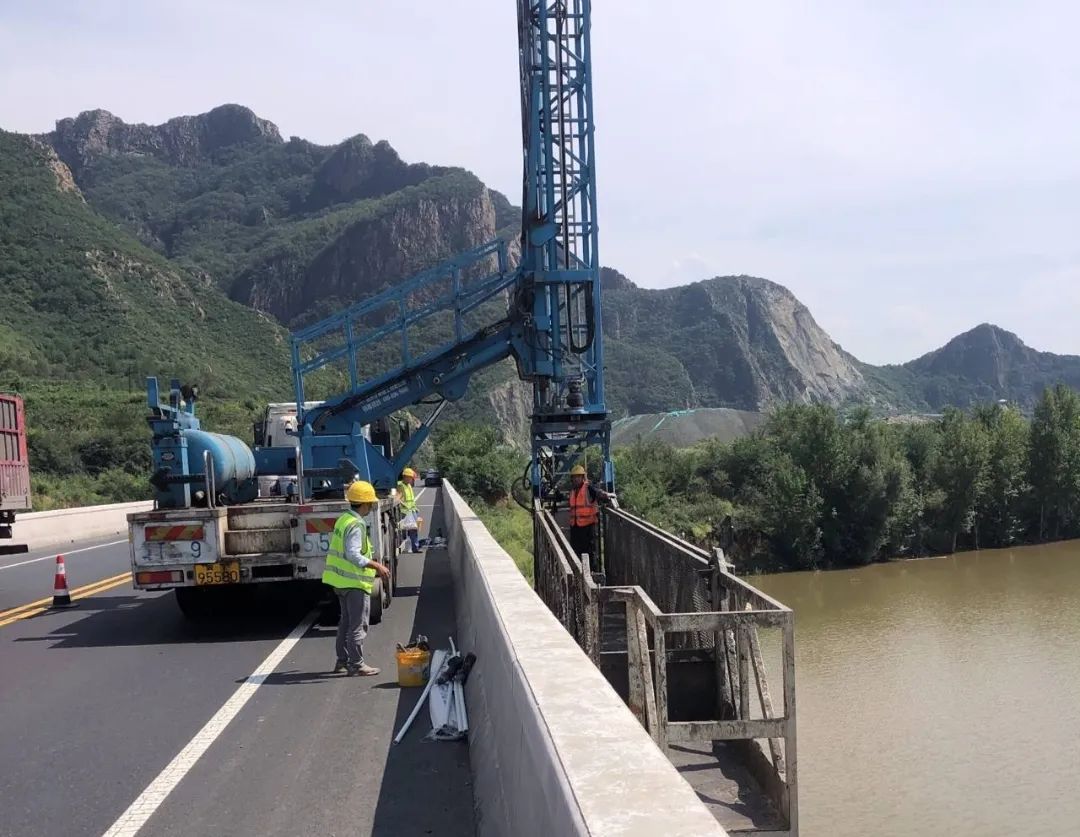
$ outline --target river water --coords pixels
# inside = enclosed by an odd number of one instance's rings
[[[989,837],[996,835],[1080,837],[1080,541],[1059,544],[881,564],[854,570],[757,576],[748,580],[795,610],[801,825],[803,837],[888,837],[896,836]]]

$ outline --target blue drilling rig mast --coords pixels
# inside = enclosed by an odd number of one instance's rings
[[[463,254],[292,335],[292,361],[299,422],[298,432],[306,497],[338,491],[350,473],[357,473],[383,491],[392,487],[447,402],[461,399],[474,372],[512,356],[520,378],[533,384],[531,435],[533,491],[541,494],[544,483],[565,472],[591,446],[599,446],[603,460],[602,482],[610,489],[614,479],[609,454],[610,425],[604,396],[600,272],[597,244],[595,152],[590,39],[591,0],[517,0],[524,165],[520,262],[512,268],[504,242],[497,240]],[[417,403],[432,407],[419,429],[394,457],[360,433],[363,426]],[[344,392],[305,412],[305,382],[308,375],[334,362],[345,366],[349,383]],[[410,328],[441,312],[453,317],[452,333],[440,344],[415,353],[410,346]],[[366,356],[386,340],[400,345],[400,361],[375,377],[363,377]],[[480,329],[466,329],[466,316],[503,295],[509,300],[505,317]],[[259,472],[276,472],[270,461]]]

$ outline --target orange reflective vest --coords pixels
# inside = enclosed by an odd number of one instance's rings
[[[591,500],[589,493],[589,487],[587,483],[583,483],[579,489],[572,489],[570,495],[570,525],[574,527],[585,527],[594,525],[598,522],[599,512],[597,504]]]

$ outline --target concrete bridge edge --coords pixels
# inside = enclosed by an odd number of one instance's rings
[[[701,837],[727,834],[565,629],[533,591],[512,561],[453,487],[446,482],[443,511],[448,534],[460,646],[477,654],[478,660],[465,690],[470,716],[470,752],[480,835],[668,835],[672,837]]]

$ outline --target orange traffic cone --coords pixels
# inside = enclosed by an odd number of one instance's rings
[[[56,561],[56,569],[54,583],[53,601],[51,607],[53,609],[59,609],[77,607],[77,604],[72,602],[68,588],[65,562],[62,555],[58,555]]]

